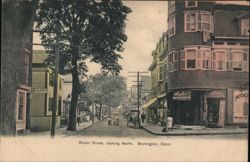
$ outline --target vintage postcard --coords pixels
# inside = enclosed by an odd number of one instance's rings
[[[250,23],[249,1],[197,1],[193,0],[163,1],[107,0],[2,0],[1,71],[0,161],[6,162],[13,161],[51,161],[136,162],[215,162],[248,162],[249,81],[249,29]]]

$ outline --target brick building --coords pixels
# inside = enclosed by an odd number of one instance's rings
[[[168,100],[170,112],[174,119],[174,124],[202,124],[210,126],[221,127],[225,125],[238,124],[247,124],[249,105],[248,107],[249,67],[249,5],[231,4],[212,2],[186,1],[168,1],[168,45],[168,92],[169,98]]]

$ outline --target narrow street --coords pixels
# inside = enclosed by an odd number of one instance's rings
[[[119,126],[114,126],[113,123],[110,127],[108,124],[108,123],[107,119],[104,120],[98,123],[97,123],[91,127],[81,131],[78,133],[79,135],[90,136],[100,136],[119,137],[153,137],[155,136],[148,132],[143,129],[134,128],[130,127],[127,127],[127,121],[121,116],[119,117],[120,121]]]

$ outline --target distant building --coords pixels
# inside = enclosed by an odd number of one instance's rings
[[[167,101],[166,97],[167,75],[167,52],[168,48],[167,43],[168,38],[167,33],[163,33],[162,37],[160,39],[157,44],[155,49],[152,53],[153,59],[153,61],[149,68],[149,70],[151,73],[151,90],[150,94],[147,98],[147,102],[142,106],[148,111],[146,115],[149,122],[157,123],[161,123],[162,124],[166,122],[166,111],[167,107],[166,105]]]
[[[51,126],[53,102],[53,89],[54,81],[53,74],[49,67],[43,63],[44,59],[46,59],[47,55],[45,51],[43,50],[32,51],[34,52],[33,60],[32,75],[33,77],[31,107],[31,130],[38,131],[50,130]],[[59,74],[58,83],[58,105],[56,115],[56,128],[59,128],[60,124],[60,118],[62,107],[62,93],[63,79]]]
[[[240,124],[247,124],[249,107],[248,97],[249,93],[249,32],[249,5],[223,4],[212,2],[190,1],[168,1],[168,8],[168,68],[169,72],[167,76],[170,113],[173,116],[175,124],[183,124],[188,125],[197,124],[201,124],[209,126],[222,127],[225,125]]]

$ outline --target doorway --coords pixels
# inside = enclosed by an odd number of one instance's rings
[[[211,127],[217,127],[219,120],[219,112],[220,100],[215,98],[208,98],[207,101],[208,105],[207,116],[208,126]]]

